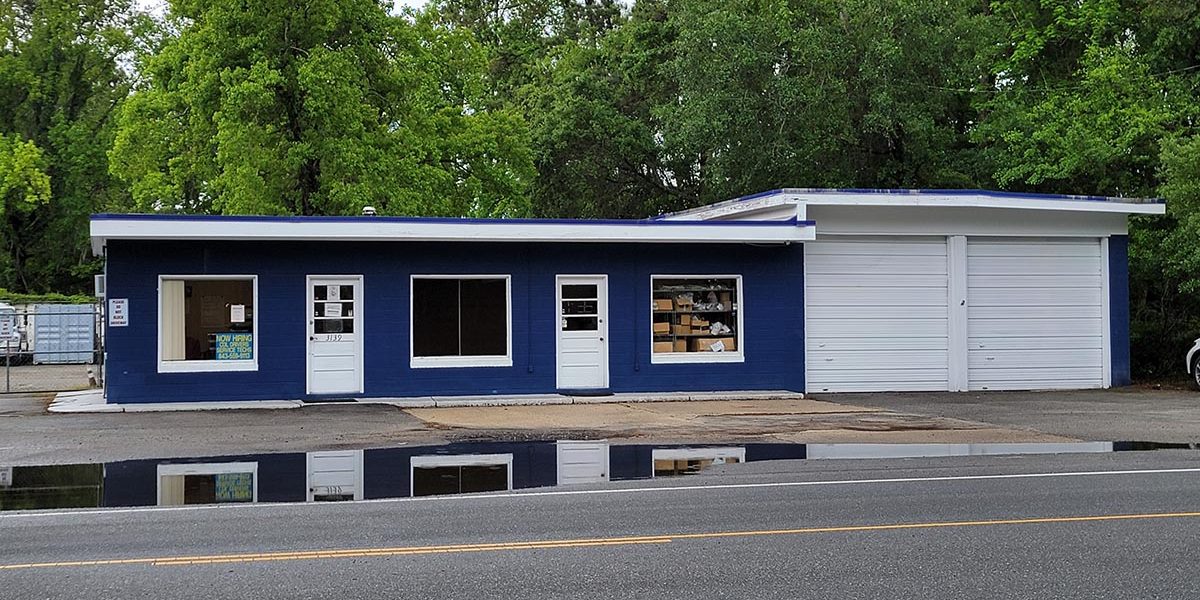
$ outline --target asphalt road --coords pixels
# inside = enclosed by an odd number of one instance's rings
[[[1200,597],[1200,453],[1183,451],[1079,456],[982,457],[888,461],[807,461],[746,464],[691,478],[488,495],[334,504],[86,510],[0,515],[0,598],[27,598],[545,598],[1193,598]]]
[[[1084,440],[1200,443],[1200,391],[1190,389],[1176,390],[1153,390],[1140,387],[1125,387],[1107,390],[1027,391],[1003,392],[829,394],[811,394],[809,398],[930,416],[984,422],[1002,427],[1026,429]]]

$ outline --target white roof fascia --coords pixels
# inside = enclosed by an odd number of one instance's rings
[[[523,242],[598,242],[703,243],[785,243],[815,240],[815,227],[812,223],[710,222],[679,223],[553,222],[435,222],[376,220],[372,217],[332,221],[229,219],[160,219],[107,217],[90,221],[93,251],[98,255],[108,239],[142,240],[309,241]]]
[[[799,201],[812,205],[956,207],[997,208],[1033,210],[1054,210],[1084,212],[1099,212],[1137,214],[1165,214],[1165,203],[1138,203],[1092,200],[1024,198],[1002,198],[974,195],[961,195],[939,196],[931,194],[896,195],[878,194],[822,194],[809,196],[798,195]]]
[[[786,189],[775,193],[743,200],[735,199],[666,215],[661,220],[735,220],[741,218],[752,219],[754,213],[784,204],[793,203],[801,205],[889,206],[962,207],[1119,213],[1128,214],[1165,214],[1165,204],[1161,202],[1128,202],[1117,199],[1107,200],[1068,197],[1056,198],[990,196],[983,194],[939,194],[935,192],[808,192],[797,189]]]

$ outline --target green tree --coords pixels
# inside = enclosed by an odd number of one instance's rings
[[[108,174],[106,152],[112,140],[114,113],[128,91],[128,77],[120,66],[120,58],[131,49],[131,8],[126,0],[85,0],[81,2],[45,0],[15,2],[0,11],[0,130],[9,151],[30,159],[34,145],[42,157],[21,163],[46,175],[50,189],[30,196],[37,202],[14,203],[6,199],[3,228],[7,232],[6,251],[0,261],[0,287],[29,292],[90,290],[90,275],[100,267],[88,248],[87,220],[89,213],[122,208],[126,203],[126,189]]]
[[[196,2],[179,0],[170,4],[168,34],[157,51],[140,63],[145,81],[122,110],[118,135],[112,151],[113,171],[129,182],[139,210],[257,214],[354,214],[367,204],[386,214],[520,216],[528,212],[527,185],[533,174],[525,122],[513,111],[485,108],[485,56],[468,30],[447,28],[422,15],[393,16],[375,0],[339,0],[311,5],[301,11],[279,0],[247,4],[231,0]]]

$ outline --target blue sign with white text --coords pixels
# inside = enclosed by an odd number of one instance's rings
[[[253,360],[253,334],[242,332],[222,332],[215,334],[215,354],[217,360]]]

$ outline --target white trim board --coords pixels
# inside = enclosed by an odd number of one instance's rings
[[[360,241],[581,242],[722,243],[786,243],[815,239],[815,227],[811,224],[737,224],[701,222],[687,224],[642,222],[580,221],[535,222],[513,221],[396,220],[366,217],[334,220],[313,219],[278,220],[243,218],[181,219],[143,217],[123,218],[117,217],[92,219],[90,226],[93,251],[98,255],[102,253],[106,241],[111,239],[136,240]]]

